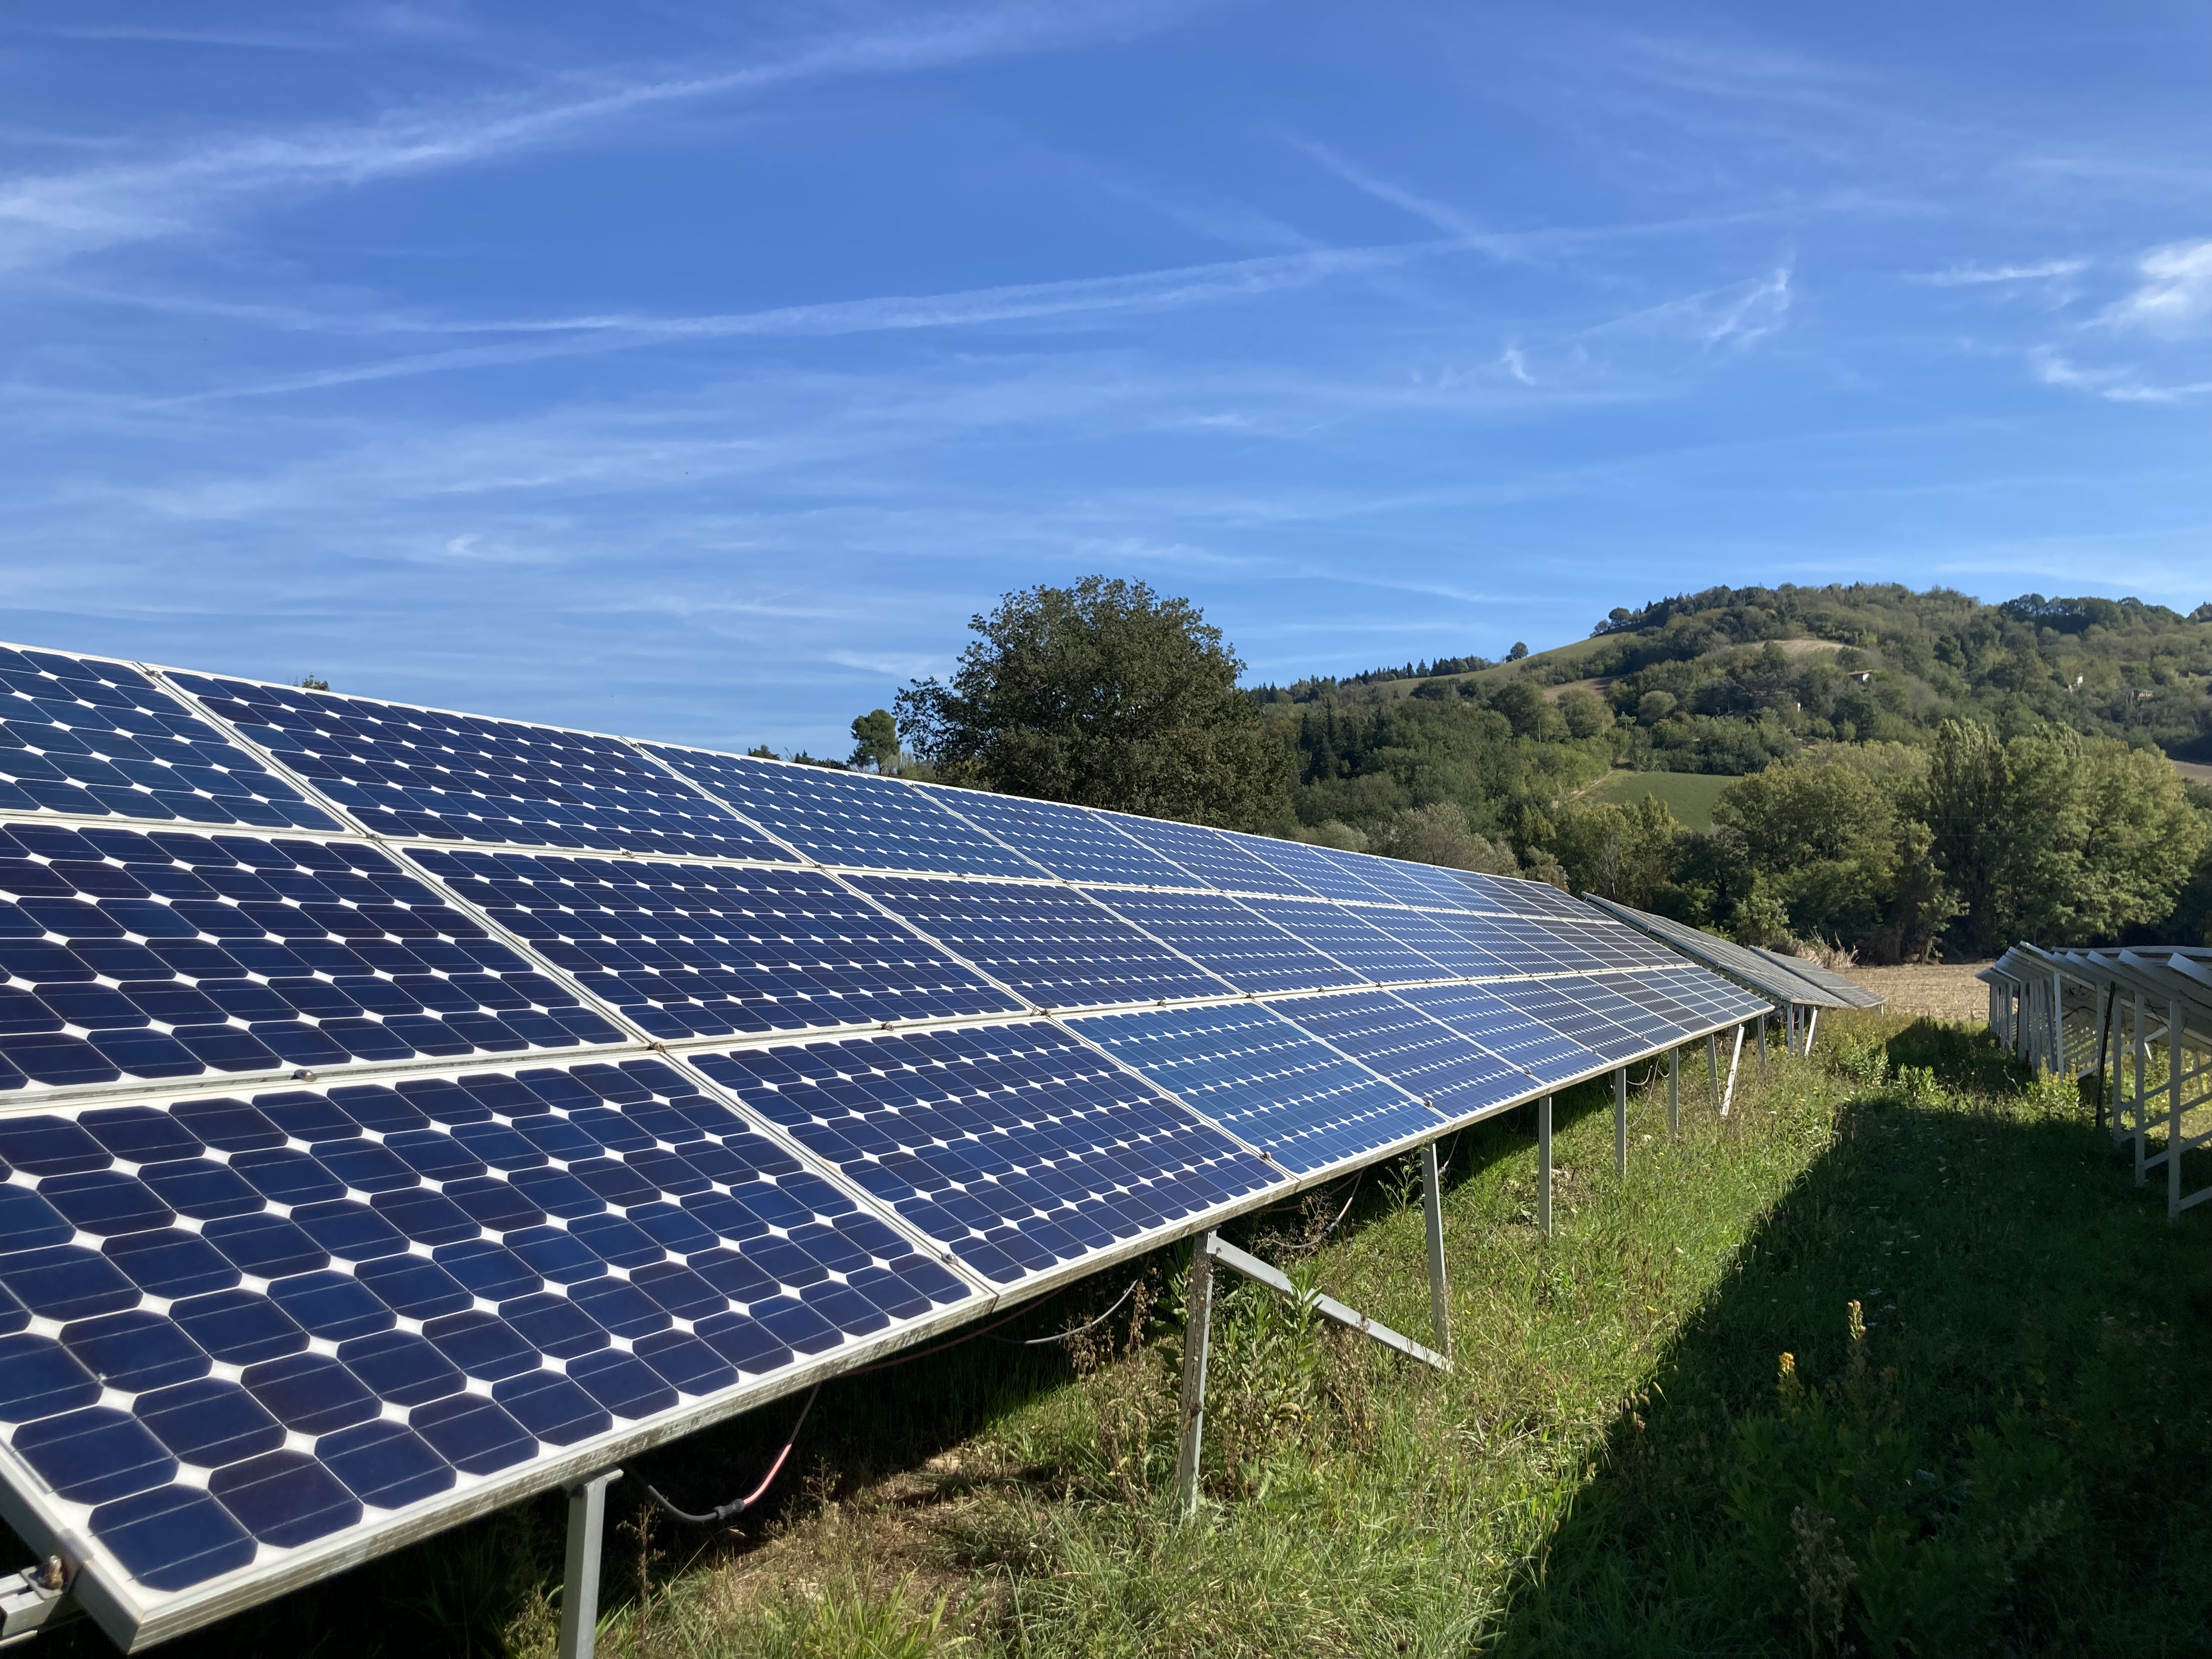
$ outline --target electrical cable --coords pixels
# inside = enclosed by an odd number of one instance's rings
[[[755,1489],[744,1497],[697,1515],[678,1508],[649,1483],[644,1490],[659,1508],[676,1519],[695,1525],[714,1525],[729,1520],[752,1507],[767,1493],[782,1471],[796,1443],[796,1440],[819,1395],[822,1385],[818,1381],[810,1392],[787,1441]]]
[[[1122,1293],[1103,1312],[1076,1327],[1046,1336],[1031,1339],[1010,1339],[994,1337],[993,1340],[1008,1346],[1044,1346],[1061,1342],[1083,1334],[1103,1323],[1126,1304],[1143,1282],[1142,1275],[1131,1282]]]

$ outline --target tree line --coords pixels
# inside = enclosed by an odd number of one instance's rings
[[[1358,676],[1246,691],[1234,647],[1191,605],[1139,584],[1097,576],[1011,594],[971,623],[971,639],[948,679],[919,681],[853,722],[851,766],[1555,881],[1765,945],[1820,940],[1881,961],[1984,955],[2023,936],[2051,944],[2148,939],[2203,941],[2212,928],[2212,792],[2184,781],[2165,755],[2212,754],[2212,605],[2187,617],[2134,600],[2022,599],[1991,607],[1952,592],[1865,585],[1814,589],[1717,589],[1613,612],[1577,646],[1419,677]],[[1621,768],[1729,774],[1711,828],[1686,827],[1655,797],[1625,805],[1590,799],[1589,787]]]

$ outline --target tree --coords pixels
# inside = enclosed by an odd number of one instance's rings
[[[894,717],[889,710],[878,708],[854,719],[850,730],[857,744],[848,763],[856,770],[865,766],[881,774],[896,771],[900,757],[899,736]]]
[[[1510,662],[1516,662],[1524,659],[1528,654],[1528,647],[1524,641],[1516,641],[1509,650],[1506,659]]]
[[[1495,874],[1517,874],[1519,864],[1509,845],[1493,842],[1474,831],[1463,810],[1455,802],[1444,801],[1398,811],[1370,840],[1367,850],[1402,860]]]
[[[1223,637],[1187,599],[1160,598],[1147,585],[1091,575],[1068,589],[1042,586],[1004,596],[994,612],[971,619],[975,634],[948,685],[933,679],[914,682],[896,697],[896,728],[912,751],[955,779],[1009,793],[1229,827],[1262,828],[1286,820],[1291,766],[1287,744],[1261,725],[1256,705],[1237,687],[1243,665]]]

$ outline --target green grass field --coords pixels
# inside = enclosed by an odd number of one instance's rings
[[[1701,774],[1615,770],[1608,774],[1583,798],[1592,802],[1607,801],[1626,806],[1650,794],[1663,801],[1678,820],[1691,829],[1704,830],[1711,827],[1712,811],[1723,789],[1737,780],[1729,776]]]
[[[1306,1328],[1267,1292],[1239,1285],[1218,1313],[1202,1516],[1182,1524],[1171,1510],[1182,1250],[1153,1256],[1139,1304],[1076,1352],[981,1341],[823,1391],[780,1510],[733,1529],[704,1533],[641,1518],[644,1480],[701,1507],[750,1486],[791,1424],[788,1401],[641,1462],[613,1491],[603,1654],[924,1656],[2176,1654],[2211,1646],[2212,1269],[2204,1212],[2169,1228],[2160,1193],[2139,1191],[2069,1087],[2031,1082],[1977,1032],[1874,1014],[1822,1022],[1823,1056],[1744,1073],[1732,1117],[1719,1120],[1686,1066],[1682,1137],[1667,1136],[1663,1085],[1633,1096],[1629,1175],[1614,1176],[1608,1091],[1593,1085],[1560,1098],[1555,1237],[1535,1232],[1533,1133],[1525,1111],[1468,1131],[1449,1146],[1447,1221],[1458,1368],[1442,1377],[1333,1328]],[[480,1522],[164,1650],[175,1655],[551,1654],[561,1504],[550,1498]],[[1247,1246],[1401,1331],[1427,1330],[1418,1180],[1398,1166],[1236,1230]],[[1105,1306],[1129,1281],[1119,1273],[1035,1310],[994,1338],[1049,1333]],[[40,1644],[52,1655],[106,1650],[82,1626]],[[1349,1196],[1343,1227],[1315,1237]]]

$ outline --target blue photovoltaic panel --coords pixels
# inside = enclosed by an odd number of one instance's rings
[[[1465,977],[1491,977],[1504,971],[1498,956],[1474,945],[1449,924],[1470,918],[1391,908],[1365,907],[1356,913],[1361,920],[1440,966],[1445,973]]]
[[[1576,981],[1564,980],[1555,982],[1528,981],[1492,981],[1486,988],[1516,1008],[1548,1025],[1603,1060],[1618,1062],[1649,1050],[1654,1044],[1592,1011],[1566,992]]]
[[[1346,1162],[1440,1127],[1441,1116],[1260,1004],[1244,1005],[1093,1016],[1071,1022],[1072,1027],[1220,1127],[1267,1152],[1278,1165],[1301,1175]]]
[[[1364,919],[1367,914],[1332,903],[1255,897],[1242,901],[1257,913],[1297,938],[1376,982],[1395,982],[1451,977],[1453,970],[1404,945]]]
[[[1200,963],[1237,990],[1254,993],[1364,984],[1362,976],[1280,929],[1236,900],[1224,895],[1205,891],[1164,893],[1096,889],[1090,895],[1141,929]]]
[[[175,1593],[246,1569],[264,1545],[290,1548],[395,1520],[474,1484],[746,1384],[974,1294],[952,1274],[667,1064],[640,1060],[147,1104],[0,1119],[0,1157],[9,1171],[0,1288],[0,1433],[71,1512],[66,1521],[143,1592]]]
[[[759,838],[719,806],[646,762],[618,738],[313,691],[179,673],[171,677],[377,834],[398,837],[789,861],[789,854]]]
[[[1391,994],[1377,990],[1275,1000],[1269,1006],[1455,1121],[1478,1115],[1531,1091],[1531,1079],[1469,1040]]]
[[[578,860],[509,852],[414,852],[414,859],[653,1036],[673,1038],[813,1029],[1023,1010],[1021,1005],[818,872],[628,860]]]
[[[1648,974],[1611,973],[1588,976],[1585,982],[1621,997],[1682,1033],[1704,1030],[1714,1023],[1714,1017],[1705,1009],[1681,1001],[1661,988]],[[1673,1042],[1662,1034],[1661,1041]]]
[[[1361,878],[1382,890],[1394,902],[1431,908],[1467,909],[1473,900],[1466,887],[1451,880],[1443,870],[1385,857],[1351,854],[1333,849],[1320,849],[1329,858],[1353,866]]]
[[[1504,915],[1438,913],[1431,917],[1441,927],[1498,963],[1499,967],[1490,971],[1526,975],[1559,971],[1565,964],[1548,946],[1548,939],[1533,924]]]
[[[1772,1005],[1765,999],[1747,992],[1715,973],[1680,963],[1668,967],[1641,971],[1635,975],[1639,981],[1719,1023],[1750,1018],[1771,1012]]]
[[[134,818],[270,829],[337,830],[336,822],[256,758],[135,669],[119,662],[0,647],[0,811]]]
[[[1571,923],[1562,921],[1548,924],[1554,937],[1574,940],[1590,953],[1602,959],[1608,967],[1677,967],[1682,964],[1682,956],[1636,930],[1607,917],[1594,917],[1590,921]]]
[[[1231,987],[1144,935],[1076,890],[1042,884],[963,883],[885,876],[858,876],[853,884],[995,979],[1042,1008],[1059,1009],[1216,996],[1226,994]]]
[[[625,1040],[620,1031],[377,850],[364,844],[15,823],[0,832],[0,1090],[43,1088],[417,1059],[505,1054]]]
[[[741,814],[818,863],[836,866],[964,874],[1036,876],[1038,867],[939,805],[920,789],[895,779],[672,746],[647,744],[647,750]]]
[[[1311,892],[1330,899],[1371,903],[1390,902],[1389,896],[1372,882],[1364,879],[1358,867],[1371,860],[1287,841],[1223,831],[1243,852],[1278,869]]]
[[[969,1268],[994,1283],[1006,1284],[1194,1218],[1278,1179],[1261,1160],[1050,1025],[1030,1022],[693,1055],[688,1060],[921,1231],[942,1243]]]
[[[1707,1022],[1691,1017],[1679,1021],[1662,1015],[1646,998],[1625,996],[1620,990],[1601,982],[1597,977],[1588,975],[1547,981],[1551,986],[1585,1008],[1630,1032],[1644,1049],[1672,1046],[1686,1038],[1692,1030],[1703,1030]]]
[[[1406,988],[1392,994],[1453,1028],[1516,1066],[1524,1068],[1535,1081],[1552,1085],[1591,1071],[1600,1057],[1498,997],[1496,986],[1449,985]]]
[[[1312,891],[1269,863],[1249,854],[1237,838],[1203,826],[1117,814],[1113,821],[1127,833],[1217,890],[1313,897]]]
[[[1070,882],[1201,889],[1205,884],[1119,829],[1117,817],[1078,806],[924,784],[918,787],[948,810],[963,817],[1053,873]]]
[[[1493,906],[1512,915],[1539,919],[1556,917],[1579,919],[1589,914],[1588,908],[1548,883],[1464,872],[1453,872],[1457,879],[1474,889]]]
[[[1590,947],[1591,942],[1581,931],[1561,921],[1506,919],[1498,924],[1505,932],[1520,936],[1570,972],[1588,972],[1620,964],[1620,961]]]

